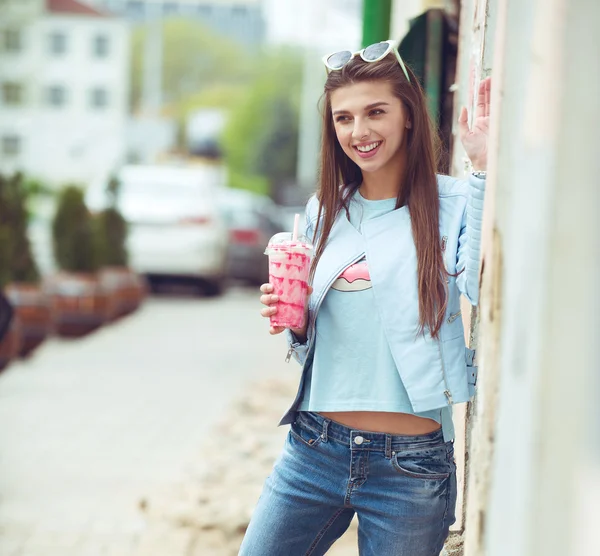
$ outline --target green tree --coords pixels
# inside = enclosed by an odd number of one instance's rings
[[[247,189],[263,194],[270,194],[276,186],[284,180],[295,177],[297,160],[298,122],[298,112],[301,84],[301,66],[299,57],[293,51],[280,53],[265,61],[261,74],[252,85],[241,100],[232,110],[223,137],[225,160],[233,187]]]
[[[83,191],[77,187],[72,185],[64,188],[59,195],[57,210],[52,224],[54,255],[58,265],[63,270],[73,272],[94,272],[99,268],[98,243],[92,216],[85,205]]]
[[[167,104],[174,104],[205,89],[223,85],[245,85],[255,72],[255,61],[248,51],[238,44],[217,34],[198,21],[174,18],[163,21],[163,44],[162,81],[164,98]],[[139,106],[142,96],[144,41],[149,28],[141,26],[134,31],[132,41],[132,57],[131,73],[132,82],[131,103],[134,110]]]
[[[128,261],[128,254],[126,249],[127,229],[127,224],[117,207],[117,199],[120,187],[120,182],[116,177],[112,177],[107,184],[107,191],[110,205],[95,216],[99,265],[102,266],[126,266]]]
[[[39,272],[33,256],[28,235],[28,219],[27,203],[30,192],[27,188],[27,183],[22,173],[16,173],[10,178],[0,177],[0,265],[2,266],[0,282],[4,285],[10,281],[21,282],[37,282],[39,278]]]

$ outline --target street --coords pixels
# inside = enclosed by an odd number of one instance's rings
[[[2,556],[129,554],[144,524],[140,510],[141,501],[170,482],[176,481],[189,464],[197,465],[203,441],[232,400],[243,391],[248,382],[295,372],[299,366],[285,363],[286,348],[283,337],[270,337],[265,323],[259,315],[258,290],[234,288],[220,298],[204,298],[191,295],[162,295],[151,297],[137,313],[79,340],[50,339],[28,360],[14,363],[0,375],[0,552]],[[110,543],[98,543],[100,538],[110,539]],[[157,556],[170,556],[157,551]]]

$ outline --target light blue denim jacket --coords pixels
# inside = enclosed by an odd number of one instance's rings
[[[417,258],[408,208],[402,207],[387,214],[363,223],[362,234],[349,222],[344,211],[340,212],[333,225],[327,246],[317,266],[312,284],[313,292],[309,300],[309,315],[306,344],[299,343],[291,331],[286,330],[289,345],[288,362],[292,354],[303,367],[298,393],[293,404],[279,423],[288,424],[294,420],[307,371],[311,364],[314,351],[315,325],[320,306],[331,285],[344,269],[366,255],[368,262],[374,297],[396,366],[415,412],[422,412],[469,400],[474,393],[478,369],[472,365],[474,352],[466,347],[460,309],[460,293],[477,306],[479,290],[479,260],[485,180],[470,176],[468,182],[450,176],[438,175],[440,207],[440,235],[446,267],[450,274],[460,273],[458,277],[448,276],[448,300],[445,318],[438,341],[428,333],[418,335],[419,313],[418,309]],[[318,212],[318,201],[314,195],[306,205],[305,236],[313,238]]]

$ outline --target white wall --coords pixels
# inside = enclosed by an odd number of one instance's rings
[[[597,178],[600,168],[598,129],[600,125],[600,72],[598,67],[600,6],[595,0],[509,0],[498,3],[501,25],[496,28],[493,109],[493,145],[486,203],[487,226],[481,309],[480,350],[480,377],[488,381],[487,396],[478,396],[478,413],[471,444],[493,442],[493,450],[470,452],[471,470],[487,473],[488,481],[470,481],[465,555],[514,556],[586,556],[600,552],[596,531],[600,510],[600,446],[598,400],[600,381],[597,344],[600,325],[600,221],[597,216],[600,200]]]
[[[22,55],[22,64],[10,64],[10,70],[6,75],[23,82],[27,88],[26,102],[21,108],[0,110],[0,129],[11,130],[23,136],[23,154],[18,160],[1,162],[5,170],[18,165],[29,174],[56,185],[69,181],[86,184],[99,173],[106,173],[122,159],[125,153],[129,86],[129,32],[125,23],[115,18],[106,18],[48,14],[35,22],[27,31],[27,52]],[[53,31],[64,31],[67,36],[67,52],[59,57],[52,56],[48,49],[48,34]],[[46,86],[61,85],[67,89],[67,104],[61,107],[49,106],[46,99]],[[90,104],[90,90],[97,85],[108,90],[108,107],[94,110]],[[105,34],[109,41],[109,53],[107,58],[94,58],[93,53],[93,39],[96,34]]]
[[[36,43],[36,34],[34,22],[43,14],[44,5],[42,0],[37,0],[25,3],[13,0],[2,5],[0,9],[0,29],[10,29],[19,30],[21,37],[21,50],[17,52],[0,52],[0,81],[14,82],[22,84],[24,88],[24,106],[4,106],[0,100],[0,138],[5,135],[20,135],[31,125],[35,118],[35,108],[32,104],[36,80],[40,70],[40,59],[33,54]],[[23,165],[25,158],[24,153],[4,157],[0,150],[0,171],[13,172]]]

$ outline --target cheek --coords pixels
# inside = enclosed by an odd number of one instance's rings
[[[339,126],[335,128],[336,135],[339,143],[343,150],[347,152],[350,148],[349,145],[351,141],[351,130],[348,128]]]
[[[404,131],[405,131],[403,127],[391,126],[386,126],[386,128],[381,130],[381,134],[386,138],[388,142],[399,145],[399,144],[403,143],[403,139],[405,135]]]
[[[349,133],[348,134],[349,126],[337,125],[336,125],[334,129],[339,142],[341,143],[348,137]]]

